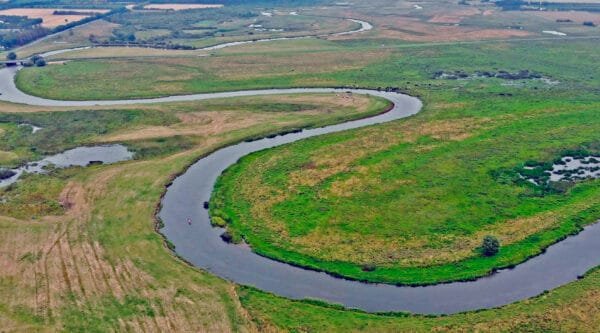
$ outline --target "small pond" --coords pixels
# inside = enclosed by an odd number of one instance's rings
[[[4,187],[14,183],[25,173],[33,173],[42,174],[46,172],[48,167],[65,168],[76,166],[86,166],[92,164],[109,164],[132,159],[134,154],[123,145],[119,144],[114,144],[110,145],[106,145],[75,148],[55,155],[50,156],[38,161],[28,163],[21,167],[9,170],[0,168],[0,183],[0,187]]]

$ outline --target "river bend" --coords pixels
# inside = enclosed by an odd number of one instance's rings
[[[421,101],[413,97],[391,92],[351,89],[352,93],[373,95],[388,99],[395,105],[389,112],[368,118],[250,142],[244,142],[221,149],[199,160],[180,176],[167,188],[158,217],[164,222],[163,235],[176,246],[176,253],[193,265],[238,284],[250,285],[275,294],[293,299],[318,299],[371,312],[404,311],[426,314],[454,313],[478,309],[496,307],[531,297],[573,281],[590,269],[600,264],[600,224],[594,224],[587,227],[580,233],[549,247],[545,253],[518,265],[513,269],[502,270],[490,276],[467,282],[459,282],[421,287],[401,287],[383,284],[370,284],[336,278],[325,273],[307,270],[260,256],[245,247],[225,243],[219,237],[223,230],[211,226],[208,213],[201,204],[209,199],[218,176],[241,157],[253,152],[289,143],[306,138],[400,119],[416,114],[422,107]],[[0,71],[0,99],[10,102],[44,106],[78,106],[140,104],[200,100],[216,98],[301,93],[341,93],[349,90],[323,88],[255,90],[173,96],[160,98],[101,101],[58,101],[28,95],[18,90],[13,81],[18,68],[5,68]],[[191,225],[186,222],[188,218],[193,219]]]

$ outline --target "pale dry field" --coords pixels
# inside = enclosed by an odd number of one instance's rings
[[[79,21],[96,13],[105,13],[110,10],[94,9],[67,9],[70,11],[78,11],[88,13],[91,15],[54,15],[55,10],[64,10],[66,9],[38,8],[13,8],[13,9],[0,10],[0,15],[15,16],[26,16],[30,18],[42,18],[43,20],[42,27],[51,28],[70,23]]]
[[[103,20],[96,20],[50,36],[18,48],[16,51],[19,56],[24,57],[39,53],[62,49],[91,45],[90,36],[92,35],[100,39],[111,37],[113,29],[114,29],[120,25]]]
[[[264,113],[256,113],[249,117],[247,113],[232,110],[210,111],[201,111],[197,112],[177,112],[176,115],[181,122],[170,126],[147,126],[123,131],[103,137],[100,141],[107,142],[118,142],[147,139],[170,137],[182,135],[201,136],[212,137],[224,132],[229,132],[261,124],[275,121],[280,127],[293,124],[294,120],[287,120],[283,118],[275,120],[272,114]],[[362,112],[366,111],[370,103],[370,99],[366,96],[341,94],[333,95],[289,95],[271,96],[267,99],[272,103],[286,103],[311,104],[316,103],[320,106],[310,110],[305,110],[298,112],[294,112],[294,116],[317,116],[324,113],[331,113],[337,109],[350,107]]]
[[[518,37],[526,37],[533,34],[524,30],[481,28],[426,22],[418,18],[405,16],[384,17],[386,16],[374,17],[359,17],[372,23],[377,27],[373,31],[362,34],[362,38],[383,38],[396,39],[414,42],[438,42],[461,41],[492,39],[502,39]],[[455,22],[462,19],[467,16],[457,16],[448,14],[432,19]],[[348,36],[336,36],[329,39],[334,40],[344,40],[356,38],[348,34]],[[482,13],[477,15],[484,15],[483,11]]]
[[[458,10],[447,12],[449,11],[445,11],[435,14],[431,19],[427,20],[432,23],[452,24],[456,24],[461,23],[463,19],[470,16],[479,15],[483,13],[480,9],[474,8],[467,8],[462,10]]]
[[[370,39],[378,39],[382,38],[393,39],[415,42],[452,42],[491,39],[504,39],[517,37],[526,37],[533,34],[527,31],[503,28],[490,28],[474,26],[464,26],[460,24],[464,19],[480,17],[490,20],[497,12],[493,8],[485,6],[479,7],[470,7],[450,5],[421,4],[427,7],[419,11],[413,10],[412,3],[400,2],[396,5],[391,7],[346,8],[334,10],[330,9],[327,13],[352,17],[369,22],[375,26],[373,30],[359,34],[351,35],[333,36],[328,39],[333,40],[348,40],[357,38]],[[378,14],[383,11],[393,12],[395,15],[388,15]]]
[[[280,74],[284,74],[292,72],[299,73],[321,73],[355,69],[358,70],[368,65],[387,58],[392,54],[388,51],[384,50],[371,51],[325,52],[319,52],[309,55],[301,53],[297,54],[267,57],[260,55],[245,55],[242,57],[210,57],[202,64],[205,69],[211,73],[218,73],[218,76],[225,79],[241,79],[250,75],[254,77],[264,77],[271,76],[275,73]],[[305,79],[307,86],[312,78],[308,77]]]
[[[208,53],[204,51],[188,50],[172,50],[151,48],[129,47],[94,47],[96,48],[79,50],[51,56],[50,59],[86,59],[91,58],[95,59],[100,58],[108,58],[149,57],[166,57],[189,56],[198,56],[198,57],[207,55]]]
[[[84,182],[70,180],[58,198],[65,209],[65,214],[61,216],[48,216],[35,220],[19,220],[0,216],[1,239],[0,252],[0,263],[3,268],[0,274],[0,291],[3,295],[3,306],[9,309],[26,309],[42,320],[46,330],[51,331],[64,325],[62,312],[71,305],[69,298],[74,299],[80,311],[96,307],[100,310],[104,300],[124,301],[131,298],[152,300],[148,307],[155,315],[139,313],[129,317],[120,318],[112,325],[114,330],[139,332],[156,331],[232,331],[230,323],[226,316],[226,307],[220,299],[222,292],[233,292],[233,287],[221,282],[208,284],[186,284],[186,295],[177,295],[178,282],[165,283],[143,270],[132,260],[139,260],[139,257],[123,254],[117,257],[108,255],[106,250],[93,235],[93,224],[98,223],[99,213],[93,205],[108,193],[107,184],[114,184],[117,178],[125,176],[139,179],[143,162],[135,166],[115,166],[99,172]],[[10,331],[27,331],[33,329],[13,321],[4,316],[0,316],[0,326]],[[147,228],[151,227],[152,216],[147,215]],[[189,298],[203,299],[207,302],[194,302]]]

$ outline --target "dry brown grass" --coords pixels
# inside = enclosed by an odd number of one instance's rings
[[[102,139],[107,142],[118,141],[126,141],[183,135],[205,136],[210,135],[215,135],[227,131],[249,127],[267,119],[269,117],[257,117],[247,118],[235,112],[196,112],[192,113],[182,113],[177,115],[183,123],[170,126],[151,126],[127,131],[123,133],[111,135]]]
[[[418,18],[403,16],[383,16],[377,17],[365,16],[361,18],[374,23],[376,29],[370,33],[362,35],[361,38],[387,38],[418,42],[438,42],[463,41],[489,39],[500,39],[516,37],[525,37],[532,34],[523,30],[501,29],[493,29],[447,25],[442,25],[429,22],[424,22]],[[461,16],[445,15],[437,19],[451,20],[457,20]],[[332,38],[338,40],[356,38],[349,35],[345,36],[337,36]]]
[[[38,221],[17,220],[0,216],[1,231],[0,236],[0,292],[3,296],[2,304],[10,309],[26,309],[44,320],[46,329],[51,330],[61,328],[60,315],[66,306],[74,306],[67,299],[74,299],[76,306],[87,307],[104,298],[111,297],[121,301],[127,295],[136,295],[152,301],[151,306],[156,315],[152,316],[141,314],[119,320],[118,330],[139,332],[190,331],[206,331],[225,332],[233,330],[225,317],[226,309],[218,300],[221,296],[209,286],[198,284],[185,284],[191,295],[178,294],[178,288],[183,286],[176,278],[169,284],[162,283],[138,267],[132,260],[137,260],[124,253],[118,259],[107,254],[101,244],[90,235],[89,223],[94,219],[93,203],[106,197],[109,184],[116,182],[118,177],[136,177],[136,170],[140,170],[142,162],[132,165],[111,167],[98,173],[85,182],[70,181],[61,195],[61,201],[67,210],[65,216],[45,217]],[[24,330],[28,328],[8,319],[2,319],[3,328]],[[233,288],[229,286],[230,297],[236,299],[232,293]]]
[[[302,74],[309,74],[341,71],[345,70],[360,69],[371,63],[383,60],[389,56],[390,51],[350,51],[341,53],[339,52],[323,52],[313,53],[309,55],[305,54],[287,54],[280,56],[275,55],[267,57],[260,55],[246,55],[238,57],[217,57],[205,58],[204,67],[209,73],[214,73],[223,79],[244,79],[250,76],[259,78],[262,77],[271,77],[274,75],[287,75],[295,73]]]
[[[0,164],[7,164],[19,157],[18,156],[16,153],[12,152],[4,151],[0,151]],[[2,135],[1,133],[0,131],[0,135]]]
[[[427,20],[432,23],[453,24],[457,24],[462,22],[466,17],[477,15],[482,15],[483,13],[482,11],[476,8],[467,8],[465,9],[449,11],[450,12],[446,11],[442,13],[436,13],[431,19]]]
[[[91,59],[108,58],[127,58],[134,57],[138,58],[149,57],[166,57],[189,56],[199,56],[197,57],[208,55],[203,51],[177,50],[170,50],[150,48],[130,47],[94,47],[96,48],[73,51],[65,53],[51,57],[51,58],[70,59],[86,59],[93,58]]]
[[[65,308],[76,306],[81,310],[99,314],[102,300],[108,297],[121,301],[132,295],[149,301],[156,316],[138,314],[122,318],[113,330],[143,332],[229,332],[235,329],[230,317],[233,311],[237,317],[236,324],[241,331],[253,331],[253,326],[248,315],[238,302],[234,286],[179,263],[164,250],[166,261],[161,263],[161,270],[172,270],[168,278],[161,278],[143,268],[139,263],[149,260],[139,252],[148,250],[147,244],[124,243],[119,250],[104,246],[95,233],[107,219],[115,219],[124,224],[135,224],[134,230],[148,234],[153,226],[152,212],[158,196],[150,200],[140,201],[138,192],[123,184],[139,184],[132,188],[162,188],[170,173],[180,169],[200,154],[214,149],[225,141],[232,140],[231,133],[251,127],[259,129],[263,122],[278,126],[292,120],[299,125],[301,118],[298,113],[313,117],[317,114],[329,113],[333,108],[352,107],[365,111],[371,101],[367,96],[335,95],[317,95],[268,96],[248,98],[255,102],[292,102],[319,105],[318,109],[292,112],[296,118],[291,118],[279,112],[210,111],[210,105],[199,104],[196,112],[175,111],[183,123],[165,132],[147,134],[147,128],[119,134],[131,139],[195,133],[203,137],[193,151],[186,151],[160,159],[89,168],[68,182],[57,197],[66,212],[59,216],[43,216],[35,220],[0,217],[0,286],[1,304],[10,316],[0,313],[0,324],[3,329],[24,331],[38,329],[14,320],[13,310],[22,309],[39,317],[47,331],[61,330]],[[165,111],[187,109],[196,102],[145,106]],[[35,110],[35,106],[22,108]]]
[[[49,28],[51,28],[62,25],[79,21],[87,17],[91,16],[92,13],[105,13],[109,10],[97,9],[68,9],[71,11],[76,11],[90,13],[90,15],[54,15],[54,11],[62,9],[42,8],[13,8],[13,9],[0,10],[0,15],[15,16],[26,16],[30,18],[42,18],[43,21],[42,26]]]
[[[546,11],[542,12],[534,11],[536,12],[530,12],[534,15],[548,19],[554,21],[558,19],[569,19],[576,23],[580,24],[586,21],[594,22],[596,25],[600,25],[600,13],[596,13],[580,11],[570,11],[550,12]]]
[[[365,112],[370,103],[370,97],[359,95],[336,94],[338,95],[290,95],[262,97],[258,100],[271,103],[308,103],[319,106],[314,109],[297,112],[280,112],[276,114],[262,113],[253,113],[251,117],[247,112],[222,110],[218,111],[210,111],[210,106],[203,106],[196,112],[178,112],[176,115],[182,122],[168,126],[150,126],[128,130],[100,138],[101,141],[111,142],[126,141],[183,135],[210,137],[223,133],[248,128],[263,123],[267,123],[277,126],[291,125],[294,121],[289,118],[300,115],[305,116],[316,116],[330,113],[339,108],[351,107],[359,112]]]

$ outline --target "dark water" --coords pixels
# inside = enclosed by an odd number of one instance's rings
[[[51,165],[58,168],[65,168],[75,166],[86,166],[92,162],[100,162],[104,164],[109,164],[132,159],[134,154],[124,146],[118,144],[108,145],[85,147],[80,147],[47,157],[39,161],[29,163],[22,167],[11,170],[15,173],[12,177],[0,181],[0,187],[4,187],[16,182],[24,173],[45,173],[45,168]]]

